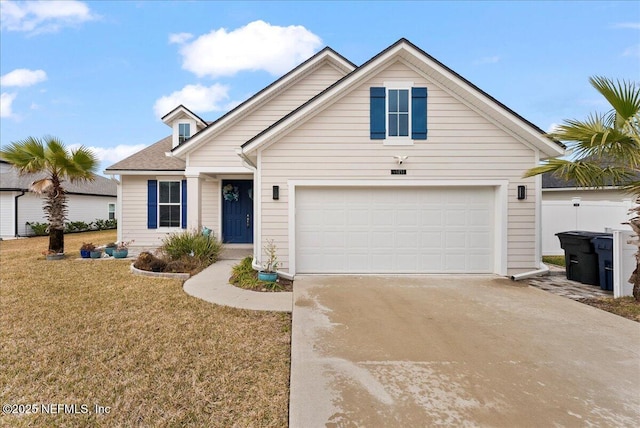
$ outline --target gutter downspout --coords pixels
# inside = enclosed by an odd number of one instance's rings
[[[18,216],[19,212],[18,207],[18,198],[19,198],[25,195],[27,193],[23,190],[21,190],[21,194],[20,195],[16,195],[14,199],[14,236],[16,237],[20,236],[18,234]]]
[[[514,281],[518,281],[524,279],[530,278],[536,276],[544,275],[549,273],[549,267],[544,264],[545,263],[540,263],[541,268],[540,269],[522,273],[513,275],[509,278]]]
[[[253,171],[254,177],[257,172],[257,167],[247,156],[240,147],[236,150],[236,154],[242,159],[244,166]],[[257,262],[257,258],[255,248],[254,249],[254,256],[252,262],[252,268],[257,271],[262,270],[262,266]],[[289,274],[285,272],[277,271],[278,276],[282,277],[289,280],[293,280],[294,276]]]

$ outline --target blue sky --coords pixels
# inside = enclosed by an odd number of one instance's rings
[[[0,72],[0,146],[31,136],[55,135],[71,146],[82,144],[94,149],[101,161],[100,170],[171,133],[158,118],[181,102],[206,120],[214,120],[322,48],[328,45],[359,66],[403,36],[544,130],[565,119],[586,117],[592,111],[605,111],[607,106],[588,83],[588,76],[596,75],[640,81],[640,2],[557,1],[531,2],[326,2],[100,1],[24,2],[0,0]]]

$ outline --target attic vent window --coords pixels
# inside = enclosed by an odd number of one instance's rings
[[[190,124],[186,123],[180,123],[178,126],[178,143],[181,144],[190,138],[191,135],[190,130]]]

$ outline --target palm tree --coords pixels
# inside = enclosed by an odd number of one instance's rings
[[[83,146],[79,148],[69,151],[60,140],[54,137],[48,136],[42,139],[32,137],[11,143],[7,148],[0,150],[0,156],[15,167],[22,174],[44,173],[46,177],[34,181],[31,186],[31,190],[46,197],[43,207],[49,222],[49,252],[64,253],[64,224],[66,217],[66,195],[62,183],[66,180],[73,182],[94,180],[94,173],[98,165],[98,160],[92,152]]]
[[[559,178],[573,182],[579,187],[599,188],[612,185],[617,185],[635,196],[636,202],[640,204],[640,84],[630,81],[622,81],[596,76],[589,79],[590,83],[610,104],[611,110],[605,113],[593,113],[584,121],[572,119],[566,121],[547,136],[567,143],[568,148],[573,149],[574,160],[553,158],[538,166],[527,171],[524,176],[529,177],[545,173],[550,173]],[[640,240],[635,239],[639,249],[636,255],[636,268],[629,282],[634,284],[634,297],[640,301]],[[631,222],[635,231],[638,221],[638,217],[634,217]]]

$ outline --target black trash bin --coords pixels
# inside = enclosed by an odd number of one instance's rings
[[[567,279],[577,281],[586,284],[599,286],[600,282],[599,273],[598,256],[591,241],[592,239],[606,234],[597,232],[581,231],[567,231],[556,234],[565,253],[566,275]]]
[[[613,237],[611,233],[610,235],[597,236],[592,239],[593,246],[595,251],[598,256],[599,272],[599,282],[602,290],[606,290],[613,291]]]

